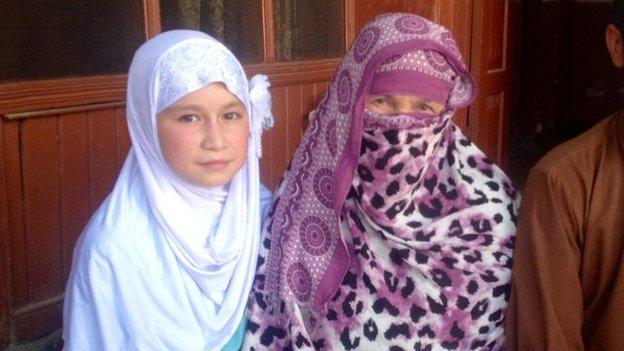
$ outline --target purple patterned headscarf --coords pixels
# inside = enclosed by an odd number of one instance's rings
[[[455,109],[470,104],[477,92],[474,83],[449,32],[441,26],[415,15],[397,13],[379,16],[366,25],[340,64],[335,75],[308,128],[279,187],[267,230],[271,246],[266,263],[266,276],[262,285],[268,300],[294,301],[312,311],[322,311],[325,304],[337,290],[350,265],[353,250],[352,243],[341,236],[341,223],[346,222],[350,205],[346,202],[351,188],[360,185],[362,175],[358,173],[358,166],[365,162],[360,156],[368,137],[364,130],[388,128],[387,123],[407,123],[406,127],[427,129],[418,137],[426,139],[425,133],[431,137],[422,150],[408,150],[416,157],[409,170],[415,174],[408,196],[416,208],[413,217],[396,221],[415,242],[426,239],[427,244],[463,240],[454,233],[435,229],[450,215],[465,212],[470,216],[456,224],[460,229],[483,218],[482,211],[490,211],[490,204],[480,207],[491,195],[497,202],[494,209],[509,204],[509,213],[502,217],[491,234],[503,238],[495,244],[505,247],[501,265],[510,265],[511,249],[510,237],[515,230],[515,210],[517,195],[507,177],[472,144],[450,120]],[[423,96],[433,100],[443,99],[447,106],[441,115],[405,121],[389,122],[373,115],[365,118],[364,107],[367,93],[379,93],[390,87],[396,94],[399,86],[414,86],[414,79],[429,82]],[[400,75],[413,78],[402,84],[395,73],[402,70],[401,64],[413,59],[422,60],[425,71],[414,70],[412,65],[406,65]],[[453,175],[453,179],[444,179],[444,189],[429,189],[432,177],[440,178]],[[365,198],[382,185],[374,185],[369,191],[362,187],[360,197],[364,208],[373,198]],[[441,193],[454,193],[454,201],[440,201]],[[377,224],[394,231],[392,222]],[[377,160],[379,156],[370,151],[369,156]],[[389,211],[390,202],[382,211]]]

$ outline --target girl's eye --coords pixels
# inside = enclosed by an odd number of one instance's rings
[[[195,115],[190,115],[190,114],[188,115],[184,115],[179,118],[179,119],[181,122],[190,123],[195,122],[199,120],[199,117]]]
[[[227,120],[236,120],[241,118],[241,115],[237,113],[234,112],[224,113],[224,118]]]

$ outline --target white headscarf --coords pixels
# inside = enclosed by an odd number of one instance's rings
[[[241,322],[253,279],[260,236],[263,205],[270,202],[270,194],[259,182],[258,159],[261,155],[260,140],[262,130],[273,126],[266,76],[255,76],[248,84],[241,64],[222,44],[202,32],[177,30],[163,33],[145,43],[135,54],[128,76],[127,115],[132,147],[113,191],[94,215],[77,243],[66,298],[64,314],[64,337],[67,349],[116,349],[120,348],[206,350],[220,349],[232,336]],[[167,165],[160,150],[156,122],[158,113],[182,97],[214,82],[221,82],[244,103],[250,117],[250,135],[247,161],[227,186],[206,188],[187,183],[173,173]]]

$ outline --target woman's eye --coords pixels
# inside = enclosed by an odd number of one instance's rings
[[[432,106],[428,104],[423,104],[419,106],[419,109],[422,111],[428,112],[432,113],[435,112]]]
[[[190,115],[190,114],[188,115],[184,115],[179,118],[179,119],[181,122],[190,123],[195,122],[199,120],[199,117],[195,115]]]
[[[237,113],[233,112],[229,112],[229,113],[224,114],[224,118],[227,120],[236,120],[241,118],[241,115]]]
[[[385,99],[381,98],[377,99],[372,100],[372,103],[379,106],[387,105],[388,103],[389,102]]]

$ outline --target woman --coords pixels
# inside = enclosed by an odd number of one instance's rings
[[[468,140],[450,119],[455,109],[469,105],[476,94],[474,83],[449,32],[444,28],[418,16],[406,14],[388,14],[376,18],[366,25],[341,63],[278,189],[268,223],[267,234],[254,287],[250,318],[244,346],[259,349],[437,350],[500,349],[504,340],[502,321],[508,297],[511,262],[518,196],[506,175]]]
[[[63,338],[66,350],[204,350],[239,349],[246,320],[244,314],[255,271],[263,211],[272,196],[259,182],[258,162],[262,129],[272,125],[267,77],[259,76],[248,82],[240,62],[220,43],[202,32],[180,30],[162,33],[141,46],[135,54],[128,76],[127,115],[132,147],[112,192],[94,215],[77,242],[65,297]]]

